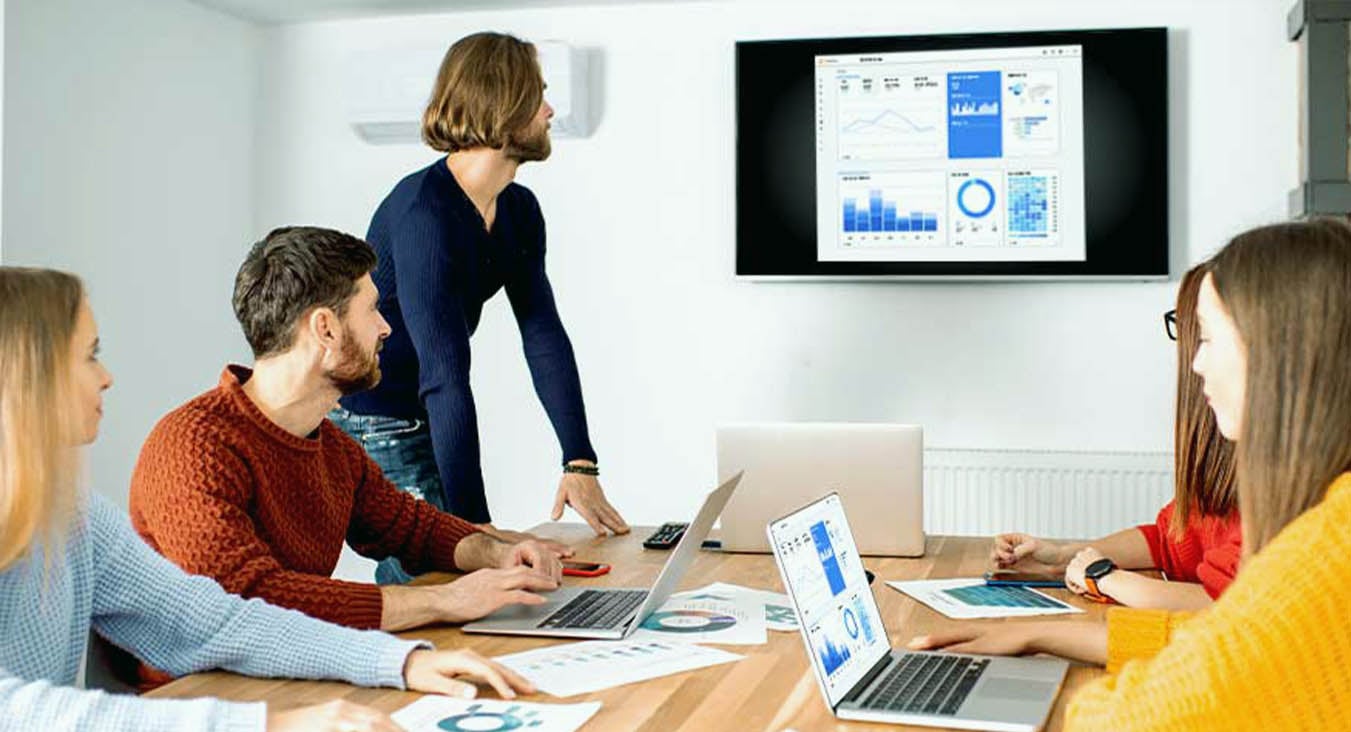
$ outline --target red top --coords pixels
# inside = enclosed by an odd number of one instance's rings
[[[1155,566],[1164,572],[1169,580],[1200,583],[1212,599],[1217,599],[1235,578],[1242,552],[1241,522],[1236,512],[1227,518],[1209,517],[1193,512],[1182,538],[1178,541],[1170,535],[1169,529],[1175,503],[1170,502],[1159,511],[1155,524],[1138,526],[1146,540]]]
[[[188,572],[214,578],[229,592],[294,609],[323,620],[360,629],[379,628],[383,601],[378,585],[331,579],[345,540],[360,554],[375,559],[397,556],[410,573],[455,569],[453,554],[459,541],[478,530],[471,524],[396,489],[358,443],[326,419],[310,438],[295,437],[268,419],[242,390],[252,370],[232,365],[224,370],[218,386],[164,416],[147,439],[133,475],[129,507],[134,527],[149,545]]]

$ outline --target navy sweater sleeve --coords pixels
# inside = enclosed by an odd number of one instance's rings
[[[427,411],[436,462],[449,512],[475,523],[490,522],[480,464],[480,447],[475,406],[470,387],[470,355],[469,333],[459,293],[467,286],[464,262],[457,262],[448,245],[449,235],[445,222],[434,213],[421,208],[409,211],[389,233],[390,248],[399,280],[397,299],[419,363],[419,397]]]
[[[585,409],[574,351],[560,318],[545,268],[545,229],[542,215],[533,196],[526,196],[533,228],[531,244],[515,276],[506,282],[505,288],[521,333],[525,355],[536,392],[551,422],[560,443],[564,462],[577,459],[596,460],[596,455],[589,438]]]

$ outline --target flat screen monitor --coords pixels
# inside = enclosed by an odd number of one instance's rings
[[[738,42],[736,50],[737,181],[736,272],[740,276],[774,278],[1156,278],[1168,276],[1167,93],[1167,33],[1165,28],[1124,29],[784,40]]]

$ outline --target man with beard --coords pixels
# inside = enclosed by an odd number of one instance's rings
[[[217,387],[173,410],[158,423],[144,444],[133,476],[129,508],[135,528],[148,544],[189,573],[210,576],[230,592],[298,610],[320,619],[356,628],[398,631],[434,623],[459,623],[480,618],[507,604],[543,604],[536,592],[556,589],[562,572],[558,554],[537,542],[506,543],[397,489],[351,437],[324,418],[342,396],[376,385],[381,377],[377,354],[391,329],[376,307],[378,294],[369,274],[377,262],[373,250],[358,238],[326,229],[295,227],[275,230],[252,248],[234,280],[233,308],[255,357],[254,367],[226,366]],[[386,587],[331,579],[345,540],[359,553],[377,560],[395,556],[414,572],[459,571],[470,573],[443,585]],[[147,685],[162,680],[147,672]]]
[[[375,212],[367,237],[382,262],[372,275],[380,291],[379,311],[394,326],[382,359],[386,378],[372,390],[346,396],[330,418],[359,440],[396,484],[433,504],[504,538],[519,539],[527,535],[493,528],[485,496],[475,406],[470,387],[470,338],[476,331],[485,302],[504,288],[518,324],[534,387],[560,441],[563,466],[551,513],[556,521],[568,504],[599,534],[628,532],[628,525],[607,500],[597,478],[596,455],[590,441],[575,355],[557,310],[545,267],[545,225],[538,202],[528,189],[512,181],[521,163],[546,160],[550,151],[549,120],[554,112],[543,98],[544,85],[534,46],[512,36],[481,32],[455,42],[444,57],[423,120],[423,141],[446,156],[400,181]],[[408,575],[391,559],[380,565],[375,578],[382,584],[407,581]]]

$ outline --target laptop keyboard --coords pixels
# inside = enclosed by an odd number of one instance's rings
[[[543,628],[578,629],[606,629],[613,628],[628,617],[643,601],[648,594],[648,590],[586,590],[563,606],[536,627]]]
[[[882,680],[862,703],[865,709],[896,711],[911,713],[950,716],[955,714],[989,664],[989,659],[941,655],[907,654],[890,668]]]

